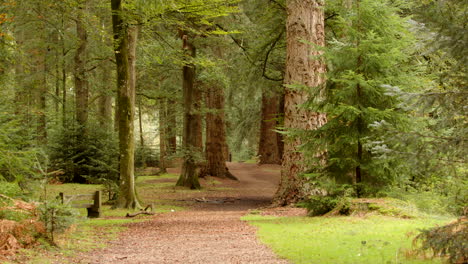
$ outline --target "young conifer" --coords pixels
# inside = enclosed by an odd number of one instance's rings
[[[309,176],[324,177],[342,184],[352,184],[356,187],[357,195],[366,195],[379,189],[391,180],[394,176],[391,164],[375,158],[366,143],[372,138],[371,125],[376,122],[385,122],[397,127],[405,124],[405,116],[397,107],[398,101],[386,92],[387,87],[400,86],[404,88],[411,78],[409,71],[411,48],[413,39],[408,29],[407,19],[399,15],[400,7],[391,1],[383,0],[354,0],[343,4],[337,0],[331,7],[336,15],[329,24],[334,36],[328,41],[325,56],[328,69],[326,86],[305,106],[316,112],[326,113],[329,122],[316,130],[300,132],[306,140],[303,149],[311,159],[324,159],[315,153],[326,153],[326,162],[315,161],[311,164],[317,164]]]

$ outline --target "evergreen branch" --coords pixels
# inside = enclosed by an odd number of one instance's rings
[[[468,161],[462,160],[451,160],[446,158],[434,157],[432,154],[430,157],[440,161],[442,161],[450,163],[455,163],[466,164],[467,162]],[[412,157],[421,155],[421,153],[412,152],[408,152],[398,151],[392,150],[392,152],[399,154],[410,156],[412,156]]]

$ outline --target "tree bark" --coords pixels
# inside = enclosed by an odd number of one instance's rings
[[[176,153],[177,147],[177,122],[176,117],[177,113],[176,106],[176,101],[169,99],[168,98],[168,102],[166,105],[166,112],[167,122],[166,126],[167,130],[167,151],[168,155],[172,155]]]
[[[183,87],[184,109],[183,140],[183,150],[184,154],[181,174],[176,184],[178,186],[184,186],[193,189],[200,189],[199,177],[201,170],[200,164],[201,148],[200,136],[201,128],[200,102],[201,94],[199,89],[194,85],[195,81],[195,66],[192,61],[196,54],[194,45],[190,42],[188,34],[184,32],[181,32],[181,36],[183,41],[183,48],[186,55],[186,63],[183,67]]]
[[[313,130],[327,122],[324,114],[310,112],[298,107],[308,100],[308,91],[304,89],[292,89],[287,85],[304,85],[310,89],[325,84],[325,64],[319,59],[313,58],[321,53],[316,51],[313,46],[307,43],[313,43],[319,46],[324,46],[324,0],[287,0],[287,7],[288,16],[286,25],[287,35],[287,53],[285,79],[284,83],[286,87],[285,94],[285,108],[284,126],[286,130]],[[280,186],[274,198],[274,204],[280,206],[295,203],[307,197],[310,191],[301,174],[307,169],[303,155],[298,149],[302,142],[297,138],[286,135],[285,140]]]
[[[99,98],[99,122],[102,128],[103,128],[107,131],[111,129],[112,123],[112,98],[111,94],[112,92],[112,88],[108,86],[111,80],[110,75],[110,70],[107,64],[105,64],[101,67],[102,77],[102,89],[101,94]]]
[[[87,32],[84,23],[84,10],[87,2],[82,0],[77,8],[76,31],[78,42],[78,46],[75,53],[74,60],[74,77],[75,99],[75,116],[78,129],[76,136],[78,147],[77,152],[81,154],[86,152],[87,148],[87,126],[89,102],[88,78],[86,72],[87,48],[88,44],[87,37]],[[85,166],[75,166],[73,182],[81,183],[85,183],[86,179],[82,175],[88,175],[88,171]],[[83,162],[84,158],[84,164],[88,163],[89,160],[87,155],[77,155],[77,158],[73,161],[76,163]]]
[[[79,127],[80,131],[79,135],[83,136],[86,135],[86,129],[88,117],[88,110],[89,98],[88,83],[85,66],[86,66],[87,44],[87,32],[85,26],[83,22],[84,18],[84,10],[86,3],[82,2],[77,11],[78,13],[76,21],[76,30],[79,41],[78,47],[75,54],[74,58],[75,68],[74,76],[75,90],[75,102],[76,120]]]
[[[122,0],[111,0],[113,30],[114,36],[114,50],[116,59],[117,71],[118,102],[119,120],[119,127],[120,177],[120,193],[116,203],[116,207],[127,208],[141,208],[138,200],[135,186],[134,167],[134,152],[135,148],[134,131],[135,97],[134,85],[130,80],[130,65],[134,66],[134,62],[129,62],[129,57],[135,58],[134,50],[130,49],[129,39],[136,42],[136,35],[129,34],[124,18],[123,13]],[[135,42],[132,47],[136,46]]]
[[[36,72],[39,77],[35,80],[36,96],[36,103],[38,116],[37,117],[37,137],[38,141],[42,144],[47,144],[47,119],[46,115],[47,107],[47,101],[46,96],[48,91],[47,86],[47,81],[46,77],[47,65],[46,49],[40,49],[36,68]]]
[[[280,110],[283,95],[278,93],[271,94],[264,91],[262,97],[262,117],[260,129],[260,136],[258,152],[259,160],[259,164],[281,164],[282,154],[282,146],[283,144],[280,133],[275,132],[279,124],[278,120],[279,120],[282,110]]]
[[[143,148],[145,145],[143,129],[142,114],[141,100],[138,100],[138,110],[139,128],[140,146]]]
[[[226,166],[226,161],[228,158],[227,154],[226,132],[226,128],[224,110],[224,94],[223,89],[215,85],[210,85],[206,92],[206,107],[208,111],[206,115],[206,134],[205,149],[206,165],[201,176],[209,175],[210,176],[222,178],[228,178],[238,180],[235,176],[231,174]]]
[[[61,82],[62,90],[62,126],[65,128],[67,124],[67,115],[66,117],[67,111],[67,86],[66,88],[67,81],[66,60],[66,54],[67,54],[65,41],[64,34],[65,29],[64,22],[64,16],[62,13],[61,25],[62,33],[60,34],[61,54],[62,55],[61,60],[61,66],[62,80],[61,78],[62,84]]]
[[[163,98],[159,100],[159,133],[160,155],[160,159],[159,164],[160,172],[163,173],[167,173],[167,123],[166,102],[167,98]]]

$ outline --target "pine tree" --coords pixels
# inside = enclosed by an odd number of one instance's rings
[[[372,139],[371,125],[377,122],[385,122],[395,127],[404,127],[405,115],[398,109],[398,101],[387,93],[387,86],[406,86],[410,80],[409,72],[412,38],[408,28],[407,18],[400,17],[398,4],[385,0],[354,0],[350,6],[343,6],[339,0],[329,9],[333,9],[337,17],[328,25],[333,29],[334,37],[329,40],[325,55],[328,67],[327,84],[307,105],[312,110],[327,113],[328,123],[314,131],[305,131],[301,133],[305,143],[302,147],[314,164],[320,164],[311,170],[309,176],[314,177],[324,177],[342,184],[353,184],[358,195],[366,195],[390,182],[395,175],[391,165],[376,158],[366,143]],[[321,163],[316,156],[317,150],[327,153],[326,164]]]

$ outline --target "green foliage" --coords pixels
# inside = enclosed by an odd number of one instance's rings
[[[4,198],[6,197],[0,197],[0,208],[2,208],[0,211],[0,219],[2,219],[14,221],[19,222],[31,218],[31,216],[30,212],[16,209],[13,200],[7,199]]]
[[[159,163],[159,153],[147,146],[144,146],[138,145],[135,152],[135,166],[138,167],[144,167],[148,166],[153,167],[157,167]]]
[[[60,180],[66,182],[78,182],[82,183],[86,182],[99,183],[104,180],[108,180],[117,182],[118,178],[118,146],[113,134],[106,131],[96,126],[98,128],[88,128],[88,134],[84,137],[80,134],[82,130],[77,127],[64,128],[60,128],[51,135],[51,141],[49,145],[50,165],[53,170],[59,170],[63,172],[59,176]]]
[[[419,73],[425,75],[417,90],[411,91],[389,86],[388,93],[398,98],[401,103],[399,107],[411,111],[411,126],[404,130],[398,130],[386,122],[373,123],[373,132],[379,137],[374,142],[370,142],[369,147],[380,159],[395,164],[395,169],[399,171],[400,178],[396,188],[403,190],[402,195],[410,197],[421,193],[422,199],[413,198],[420,207],[432,210],[428,203],[438,204],[441,211],[462,215],[466,202],[468,183],[466,179],[467,166],[466,158],[468,154],[466,145],[468,133],[466,123],[467,110],[466,105],[467,72],[466,61],[468,49],[467,28],[468,19],[465,15],[468,5],[462,1],[431,1],[415,1],[414,11],[417,22],[412,20],[413,30],[418,36],[419,64],[424,65],[425,70]]]
[[[334,34],[328,37],[328,45],[324,55],[328,69],[326,87],[320,87],[305,107],[313,111],[327,114],[328,122],[317,130],[307,131],[291,131],[303,137],[304,143],[302,148],[310,158],[312,164],[316,164],[312,170],[324,176],[335,179],[337,183],[352,184],[364,195],[371,195],[391,183],[399,176],[394,169],[395,165],[387,160],[378,160],[366,143],[374,140],[375,135],[370,126],[374,123],[384,121],[398,130],[405,129],[407,122],[406,115],[398,106],[399,100],[387,93],[386,85],[403,85],[410,89],[415,77],[409,67],[416,67],[410,63],[411,47],[414,39],[409,31],[408,19],[400,16],[399,2],[362,0],[355,2],[352,7],[346,8],[338,1],[331,5],[336,16],[329,24]],[[326,165],[322,167],[323,156],[316,153],[325,153]],[[359,170],[361,174],[361,179],[356,178]]]
[[[0,181],[0,193],[9,197],[15,197],[20,196],[23,192],[19,186],[16,182],[12,182]]]
[[[434,256],[449,257],[449,263],[465,263],[468,259],[468,245],[467,241],[468,233],[468,222],[465,217],[447,225],[422,230],[420,234],[414,239],[414,243],[421,242],[421,246],[420,250],[425,251],[431,250]]]
[[[16,117],[8,107],[7,98],[0,98],[0,182],[2,182],[0,189],[0,193],[15,195],[19,194],[17,189],[14,185],[19,184],[24,190],[27,186],[27,183],[35,179],[39,176],[38,170],[39,156],[39,152],[32,143],[33,142],[28,131],[22,124],[20,119]],[[14,184],[3,183],[7,181]]]
[[[69,206],[62,204],[60,200],[55,199],[53,200],[49,200],[45,202],[38,208],[40,213],[40,220],[45,224],[46,230],[50,237],[53,243],[55,234],[63,232],[71,226],[75,222],[78,215],[77,211]]]

